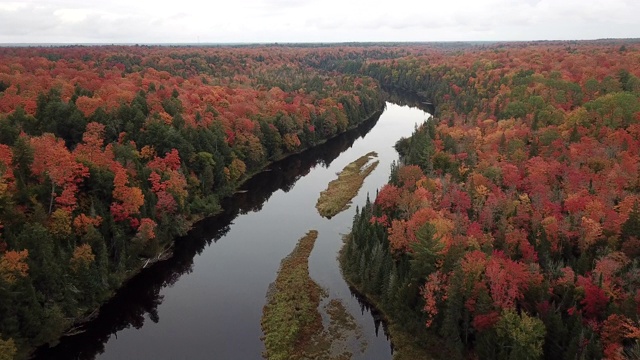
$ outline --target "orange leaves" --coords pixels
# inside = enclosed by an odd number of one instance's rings
[[[104,101],[100,98],[92,98],[85,96],[80,96],[76,101],[76,105],[81,112],[82,112],[85,117],[90,117],[94,113],[96,109],[104,104]]]
[[[87,216],[83,213],[79,214],[73,221],[73,226],[76,234],[80,236],[87,233],[90,226],[97,227],[102,223],[102,219],[100,216],[92,217]]]
[[[95,257],[90,246],[87,244],[78,245],[74,250],[70,263],[71,268],[75,271],[79,271],[87,267],[94,261]]]
[[[140,151],[140,155],[141,159],[146,160],[150,160],[156,157],[156,151],[153,146],[145,145]]]
[[[155,238],[155,230],[157,225],[156,222],[148,218],[141,219],[137,234],[136,235],[136,239],[140,240],[143,244],[150,240]]]
[[[599,222],[587,217],[583,216],[581,219],[581,224],[583,231],[583,235],[581,238],[579,243],[581,251],[587,251],[602,235],[602,227]]]
[[[426,327],[430,327],[432,325],[433,321],[439,312],[438,306],[446,299],[446,285],[448,278],[448,276],[437,271],[429,275],[421,291],[424,301],[424,305],[423,310],[426,314],[427,319],[426,322]]]
[[[12,152],[10,147],[4,144],[0,144],[0,183],[2,183],[1,179],[2,180],[9,181],[13,180],[12,159]],[[1,188],[0,190],[0,194],[2,194]]]
[[[412,165],[403,166],[398,169],[398,181],[401,186],[408,189],[413,189],[416,185],[419,180],[424,177],[422,170],[418,166]]]
[[[44,134],[43,136],[31,138],[31,145],[34,150],[34,160],[32,166],[32,172],[37,176],[42,176],[47,175],[50,179],[52,183],[52,192],[51,196],[56,198],[56,202],[64,209],[71,212],[76,206],[76,200],[75,195],[78,189],[76,185],[89,175],[88,168],[82,164],[76,161],[74,156],[70,153],[61,139],[56,139],[54,135],[50,134]],[[56,185],[63,188],[62,193],[58,196],[54,193]]]
[[[113,196],[115,201],[111,204],[110,210],[116,221],[122,221],[127,219],[134,215],[138,214],[140,208],[144,203],[144,196],[141,189],[137,187],[132,187],[127,185],[128,179],[126,171],[122,166],[118,164],[115,174]]]
[[[0,278],[9,284],[13,284],[19,278],[27,276],[29,267],[26,261],[28,254],[28,250],[23,250],[21,251],[8,251],[4,253],[0,259]]]
[[[283,142],[286,149],[286,150],[290,152],[296,150],[301,144],[301,143],[297,135],[298,134],[294,134],[288,133],[283,136]]]
[[[410,239],[407,233],[407,224],[405,220],[393,220],[391,226],[388,230],[388,238],[392,251],[399,251],[404,252],[410,250]]]
[[[605,358],[609,360],[623,360],[628,358],[623,353],[623,346],[622,342],[630,333],[634,333],[628,329],[633,327],[630,320],[623,316],[615,314],[611,314],[604,322],[601,331],[601,336],[603,343]]]
[[[105,126],[96,122],[92,122],[87,125],[85,133],[83,135],[83,143],[77,145],[74,151],[74,154],[79,160],[88,162],[99,166],[108,167],[113,161],[113,156],[110,151],[106,151],[102,149],[104,142],[104,136]]]

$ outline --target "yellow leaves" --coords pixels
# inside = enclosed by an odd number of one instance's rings
[[[441,184],[433,179],[424,176],[416,182],[416,186],[419,187],[424,188],[432,193],[435,193],[441,189]]]
[[[479,185],[475,187],[475,193],[481,198],[485,198],[489,195],[490,191],[489,190],[486,186],[482,185]]]
[[[528,194],[524,193],[525,194],[519,194],[518,197],[519,201],[523,204],[530,204],[530,202],[531,202],[529,197]]]
[[[3,279],[6,283],[12,284],[20,277],[27,277],[29,267],[26,261],[28,254],[28,250],[23,250],[21,251],[6,251],[0,260],[0,279]]]
[[[463,176],[471,169],[464,164],[461,164],[458,169],[460,176]]]
[[[156,157],[156,151],[154,147],[152,146],[146,145],[141,149],[140,153],[140,157],[141,159],[150,160]]]
[[[288,133],[283,136],[283,142],[284,144],[286,149],[290,152],[296,150],[301,144],[301,143],[297,135],[297,134]]]
[[[71,216],[69,212],[62,209],[57,209],[52,213],[48,224],[48,228],[51,234],[59,238],[63,238],[71,234],[72,229],[71,226]]]
[[[78,245],[74,250],[70,263],[71,268],[75,271],[77,271],[88,266],[94,261],[95,257],[90,246],[87,244]]]
[[[3,340],[1,336],[0,337],[0,360],[10,360],[14,359],[17,352],[17,348],[13,339],[9,338],[8,340]]]
[[[244,174],[246,170],[246,166],[244,162],[240,159],[234,158],[228,168],[228,175],[230,180],[232,181],[236,181],[240,179]]]
[[[436,233],[435,237],[443,237],[447,235],[452,233],[453,229],[455,228],[455,224],[451,220],[439,216],[429,222],[436,228]]]
[[[5,181],[1,176],[0,178],[0,197],[4,196],[6,194],[7,188],[8,187]]]

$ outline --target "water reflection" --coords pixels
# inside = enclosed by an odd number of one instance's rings
[[[357,139],[363,137],[375,126],[379,118],[378,114],[358,127],[305,152],[292,156],[272,165],[268,170],[257,175],[243,185],[242,189],[247,191],[238,193],[222,202],[225,212],[217,216],[205,219],[196,224],[187,236],[176,240],[173,257],[165,261],[156,263],[131,279],[112,299],[101,308],[99,316],[82,327],[83,332],[75,335],[63,337],[58,345],[51,348],[42,346],[34,355],[34,359],[92,359],[104,352],[106,342],[120,331],[132,327],[138,329],[142,327],[147,318],[154,322],[159,322],[158,307],[163,301],[161,290],[176,283],[181,276],[192,272],[194,257],[199,254],[209,245],[227,234],[233,221],[238,215],[260,211],[264,203],[278,190],[289,191],[299,179],[305,176],[316,166],[328,167],[341,153],[350,148]]]

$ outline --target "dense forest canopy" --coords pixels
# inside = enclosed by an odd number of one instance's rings
[[[396,146],[403,159],[373,203],[367,204],[355,218],[352,237],[343,252],[342,263],[347,278],[359,289],[373,298],[388,314],[409,329],[425,327],[442,337],[458,355],[503,359],[611,359],[636,358],[640,353],[638,311],[640,307],[639,249],[640,229],[640,48],[632,44],[565,43],[561,44],[518,44],[448,52],[439,51],[397,59],[365,61],[360,71],[388,86],[419,93],[436,104],[436,116]]]
[[[124,281],[142,267],[164,256],[176,236],[184,233],[195,220],[220,211],[219,198],[232,194],[239,184],[271,162],[313,146],[355,126],[383,108],[383,99],[377,81],[365,76],[333,73],[311,67],[308,62],[317,57],[308,51],[273,48],[68,47],[62,48],[0,48],[0,341],[2,346],[22,357],[37,344],[54,343],[64,330],[93,313]]]
[[[360,44],[317,46],[170,47],[122,46],[0,49],[0,352],[24,358],[34,346],[52,342],[77,321],[87,317],[137,270],[160,257],[194,220],[220,211],[219,199],[233,193],[240,183],[271,162],[317,144],[352,127],[384,107],[382,88],[411,92],[436,105],[435,117],[396,145],[403,158],[375,200],[359,210],[341,260],[346,278],[407,329],[438,332],[460,354],[488,358],[620,358],[640,353],[638,314],[640,303],[639,253],[640,237],[640,46],[635,42],[617,40],[593,42],[402,44]]]

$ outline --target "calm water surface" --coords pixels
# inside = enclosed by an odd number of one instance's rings
[[[337,261],[337,254],[342,244],[342,235],[349,232],[356,206],[364,203],[368,193],[373,199],[377,189],[387,182],[391,164],[398,156],[392,147],[398,139],[411,135],[415,125],[427,120],[428,114],[419,109],[389,103],[381,116],[317,148],[284,160],[245,184],[246,193],[238,194],[223,204],[227,212],[219,216],[199,222],[188,236],[178,239],[173,259],[156,264],[135,277],[102,309],[99,317],[87,325],[85,333],[63,338],[59,346],[39,351],[37,359],[260,359],[263,348],[260,320],[268,286],[274,281],[281,259],[290,253],[299,239],[310,229],[319,230],[319,235],[309,261],[311,277],[321,286],[328,290],[329,298],[340,298],[361,327],[368,345],[364,354],[355,354],[359,359],[391,359],[391,353],[389,341],[370,312],[357,301],[342,278]],[[318,195],[344,166],[370,151],[377,151],[380,162],[376,170],[368,177],[350,209],[329,220],[320,217],[315,208]]]

